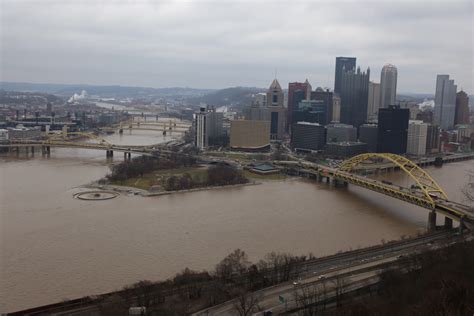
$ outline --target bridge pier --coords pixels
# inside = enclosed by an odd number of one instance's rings
[[[106,150],[106,157],[113,157],[113,150]]]
[[[345,181],[339,180],[338,179],[334,177],[332,178],[331,179],[331,185],[337,188],[347,187],[348,185],[349,184]]]
[[[35,150],[35,147],[33,146],[31,146],[31,152],[34,157]]]
[[[452,229],[453,227],[453,220],[451,218],[447,217],[445,217],[444,226],[445,229]]]
[[[45,155],[50,155],[50,146],[42,146],[42,154]]]
[[[120,128],[119,130],[119,134],[123,134],[123,128]]]
[[[129,152],[124,152],[124,160],[131,160],[131,153]]]
[[[435,231],[436,229],[436,213],[435,211],[431,211],[429,214],[428,219],[428,225],[427,227],[429,232]]]

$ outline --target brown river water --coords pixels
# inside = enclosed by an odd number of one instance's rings
[[[244,249],[255,262],[271,251],[277,251],[320,256],[380,243],[382,239],[391,240],[425,231],[428,214],[426,210],[353,186],[346,189],[333,188],[323,184],[296,179],[265,182],[259,185],[194,192],[155,197],[144,197],[122,194],[115,199],[100,201],[85,201],[72,198],[78,187],[103,177],[109,170],[103,151],[53,148],[49,158],[37,153],[35,157],[0,156],[0,312],[12,311],[114,290],[142,279],[157,280],[168,278],[186,267],[198,270],[210,269],[226,255],[236,248]],[[450,199],[462,202],[461,188],[467,182],[466,171],[474,168],[474,160],[427,169],[429,173],[445,188]],[[163,137],[152,132],[135,131],[130,134],[108,136],[109,142],[127,144],[149,144],[163,142]],[[400,173],[384,174],[385,179],[405,185],[409,183],[407,177]],[[124,157],[117,153],[115,159],[119,161]]]

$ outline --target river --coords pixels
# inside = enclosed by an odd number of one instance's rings
[[[322,184],[295,179],[265,182],[260,185],[195,192],[155,197],[142,197],[123,194],[113,200],[99,201],[85,201],[74,199],[73,194],[78,191],[77,187],[103,177],[108,171],[108,164],[102,151],[53,148],[49,158],[38,154],[34,157],[0,156],[0,225],[1,273],[0,312],[11,311],[114,290],[142,279],[158,280],[167,278],[187,267],[198,270],[211,268],[226,255],[236,248],[244,249],[255,262],[271,251],[277,251],[320,256],[390,240],[424,231],[428,214],[426,210],[353,186],[346,189],[338,189]],[[462,201],[461,186],[467,182],[466,171],[474,168],[473,160],[427,169],[445,189],[452,200]],[[130,134],[106,136],[111,142],[126,144],[158,143],[167,140],[157,132],[134,131]],[[386,174],[388,180],[404,184],[407,180],[401,173]],[[122,157],[118,154],[114,159],[121,161]]]

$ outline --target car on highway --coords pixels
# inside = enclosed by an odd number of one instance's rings
[[[326,276],[324,275],[320,275],[319,277],[318,275],[318,280],[322,280],[326,278]]]
[[[295,286],[301,284],[301,280],[302,282],[301,278],[296,279],[298,280],[293,281],[293,285]]]

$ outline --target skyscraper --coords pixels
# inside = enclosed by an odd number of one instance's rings
[[[434,118],[433,122],[437,125],[444,130],[448,130],[453,129],[454,125],[455,115],[456,93],[457,87],[454,83],[454,80],[450,80],[448,75],[438,75],[436,83],[435,103],[434,114]]]
[[[397,77],[397,68],[390,64],[386,64],[382,69],[381,73],[380,90],[380,108],[388,108],[389,105],[395,105],[396,99]]]
[[[340,122],[340,121],[341,101],[340,96],[336,94],[333,94],[332,113],[331,122],[333,123]]]
[[[383,108],[379,109],[378,118],[378,128],[377,135],[378,139],[377,144],[377,152],[388,153],[402,154],[406,153],[407,145],[408,130],[409,116],[410,114],[408,109],[401,109],[397,106],[390,106],[387,108]]]
[[[199,112],[195,114],[195,144],[197,148],[203,149],[209,146],[213,138],[221,136],[223,133],[223,113],[216,112],[214,108],[205,107],[201,107]]]
[[[287,124],[287,128],[293,124],[293,112],[297,110],[298,104],[303,100],[309,100],[311,93],[311,86],[307,79],[304,83],[298,82],[293,82],[289,83],[288,91]]]
[[[367,118],[368,122],[377,120],[378,111],[380,107],[380,84],[378,83],[373,82],[369,82],[368,95],[368,101]]]
[[[469,98],[467,94],[463,91],[462,90],[456,94],[455,115],[455,125],[462,124],[469,124]]]
[[[428,124],[427,132],[426,151],[428,154],[432,153],[436,153],[439,152],[440,146],[440,128],[437,126],[430,124]]]
[[[335,73],[335,77],[334,92],[336,93],[340,93],[341,88],[342,84],[342,76],[343,70],[348,71],[355,71],[356,67],[356,58],[354,57],[336,57]]]
[[[280,140],[283,138],[285,127],[285,117],[284,98],[284,94],[282,89],[277,79],[274,79],[272,83],[267,92],[267,106],[270,113],[270,120],[271,124],[270,127],[270,131],[271,139],[276,139]]]
[[[362,72],[358,66],[357,71],[346,71],[342,73],[341,92],[340,91],[341,102],[340,119],[341,123],[349,124],[354,126],[357,128],[367,120],[368,90],[370,75],[370,69],[368,68],[366,72]]]

